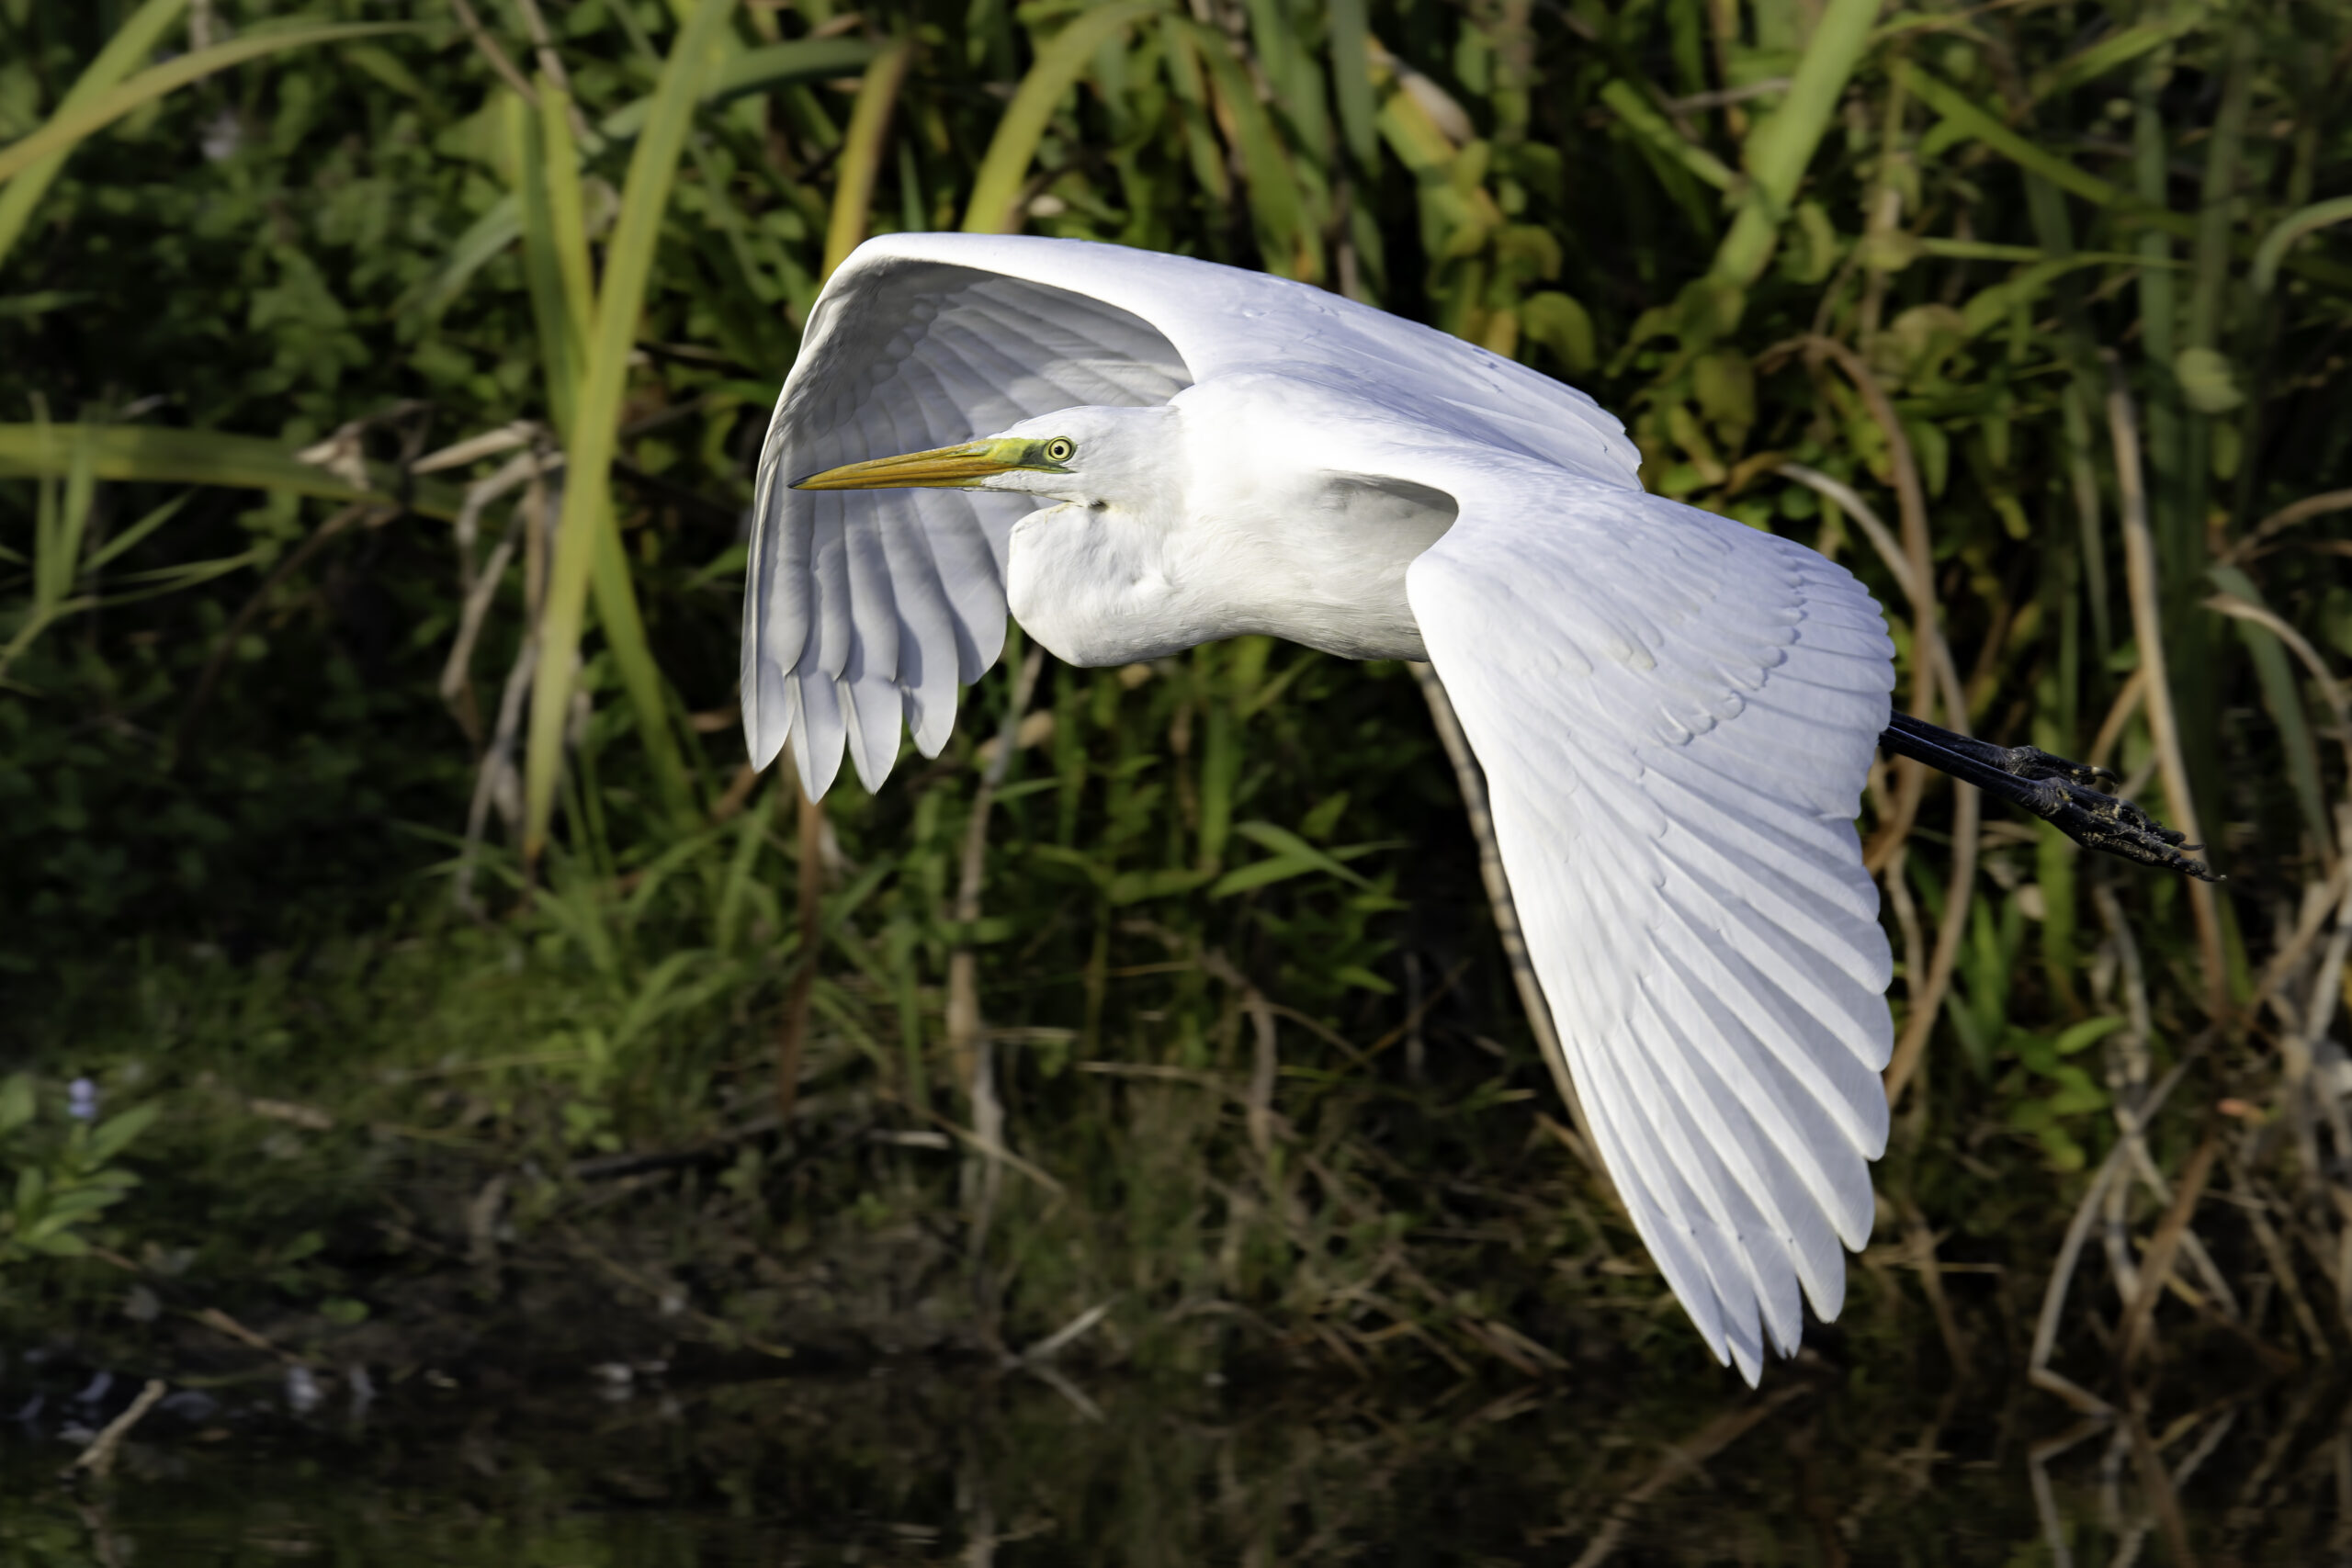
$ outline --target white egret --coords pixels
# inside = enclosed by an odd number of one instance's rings
[[[741,690],[752,762],[764,767],[790,739],[806,790],[821,795],[846,750],[869,790],[891,771],[905,721],[926,757],[947,739],[958,694],[998,658],[1008,610],[1042,646],[1073,665],[1126,664],[1242,633],[1268,633],[1348,658],[1430,660],[1488,778],[1495,827],[1532,956],[1606,1166],[1662,1272],[1713,1353],[1756,1382],[1766,1343],[1793,1352],[1805,1301],[1826,1321],[1842,1303],[1845,1248],[1865,1246],[1874,1213],[1868,1165],[1885,1145],[1890,952],[1852,820],[1880,739],[2154,861],[2178,842],[2088,789],[2087,771],[1910,725],[1889,732],[1893,652],[1877,604],[1843,569],[1795,543],[1644,491],[1623,426],[1584,394],[1479,347],[1306,286],[1211,264],[1101,244],[1031,238],[910,233],[869,241],[834,274],[816,305],[762,452],[746,598]]]

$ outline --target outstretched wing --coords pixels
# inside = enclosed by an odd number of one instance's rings
[[[945,491],[797,492],[790,480],[837,464],[963,441],[1063,407],[1155,405],[1197,381],[1239,369],[1270,368],[1337,385],[1374,388],[1424,425],[1534,457],[1614,486],[1634,487],[1639,456],[1617,423],[1581,393],[1476,346],[1305,285],[1203,262],[1104,244],[1030,237],[906,233],[869,241],[838,269],[820,299],[769,427],[758,474],[742,643],[741,695],[752,761],[764,767],[792,735],[805,786],[819,795],[832,782],[845,740],[867,787],[878,786],[896,755],[902,716],[926,755],[937,753],[951,729],[958,685],[975,680],[998,657],[1006,614],[1003,580],[1010,528],[1035,502],[1020,496]]]
[[[1664,1274],[1716,1355],[1757,1381],[1764,1336],[1792,1352],[1802,1327],[1800,1288],[1826,1321],[1843,1303],[1845,1246],[1865,1245],[1874,1212],[1867,1163],[1884,1149],[1890,952],[1852,822],[1876,738],[1888,722],[1893,653],[1877,605],[1845,570],[1801,546],[1662,498],[1591,484],[1533,464],[1499,459],[1446,464],[1460,518],[1408,570],[1408,594],[1430,651],[1487,776],[1498,843],[1532,957],[1607,1167]],[[1442,482],[1425,461],[1410,478]]]
[[[752,761],[763,767],[793,735],[804,787],[817,796],[831,784],[846,739],[863,783],[877,789],[897,756],[903,716],[925,755],[936,755],[951,730],[959,684],[975,681],[999,656],[1007,615],[1003,582],[1008,534],[1034,499],[956,491],[803,491],[789,488],[794,478],[861,458],[948,445],[1068,406],[1162,403],[1192,380],[1168,339],[1133,313],[1070,290],[943,262],[877,254],[842,269],[819,301],[768,429],[758,472],[741,652],[741,696]]]

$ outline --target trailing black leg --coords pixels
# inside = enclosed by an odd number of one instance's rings
[[[2132,803],[2109,793],[2117,782],[2113,773],[2028,747],[2003,748],[1952,732],[1898,713],[1879,741],[1890,752],[1916,760],[2040,817],[2085,847],[2210,881],[2221,879],[2189,852],[2204,846],[2185,844],[2184,835],[2156,823]]]

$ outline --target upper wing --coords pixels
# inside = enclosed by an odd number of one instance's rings
[[[1429,428],[1446,429],[1488,446],[1535,457],[1605,483],[1638,489],[1639,453],[1617,420],[1581,391],[1464,340],[1311,286],[1261,273],[1105,243],[1035,237],[914,233],[868,241],[843,267],[845,273],[865,258],[933,261],[1057,288],[1127,312],[1166,337],[1197,382],[1245,369],[1271,370],[1373,396]]]
[[[1186,258],[1098,243],[1013,236],[904,234],[867,242],[834,275],[813,310],[800,355],[778,400],[760,461],[746,592],[741,688],[752,760],[763,767],[792,734],[805,787],[819,795],[831,783],[846,739],[867,787],[878,785],[895,758],[902,713],[926,754],[935,754],[951,728],[958,683],[975,680],[999,654],[1005,618],[1003,575],[1011,525],[1035,502],[1020,496],[945,491],[797,492],[789,481],[836,464],[963,441],[1063,407],[1161,403],[1195,381],[1243,368],[1272,368],[1337,387],[1369,389],[1419,426],[1547,462],[1612,487],[1637,487],[1638,454],[1617,422],[1580,392],[1474,345],[1307,286]]]
[[[1845,1274],[1838,1243],[1862,1247],[1874,1213],[1867,1162],[1883,1151],[1888,1112],[1879,1075],[1890,1054],[1889,948],[1852,822],[1876,738],[1888,722],[1893,654],[1877,606],[1847,572],[1804,547],[1668,500],[1596,486],[1523,463],[1455,464],[1459,521],[1408,570],[1408,596],[1429,648],[1487,776],[1498,843],[1532,955],[1608,1168],[1662,1271],[1712,1348],[1757,1381],[1763,1328],[1786,1354],[1802,1330],[1799,1286],[1826,1320],[1841,1305]]]
[[[1035,498],[958,491],[798,491],[791,480],[844,462],[952,444],[1065,407],[1161,403],[1193,380],[1180,355],[1148,321],[1118,307],[1066,289],[952,264],[861,252],[862,265],[842,267],[820,298],[770,423],[758,473],[745,601],[741,690],[752,762],[764,767],[792,734],[804,785],[814,797],[831,786],[846,738],[863,782],[877,789],[898,754],[902,712],[925,755],[936,755],[951,729],[959,682],[974,682],[999,656],[1006,615],[1003,579],[1009,531]]]

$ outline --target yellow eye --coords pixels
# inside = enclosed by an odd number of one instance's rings
[[[1057,464],[1067,464],[1075,455],[1075,444],[1067,438],[1052,438],[1046,443],[1043,449],[1044,455],[1049,461]]]

